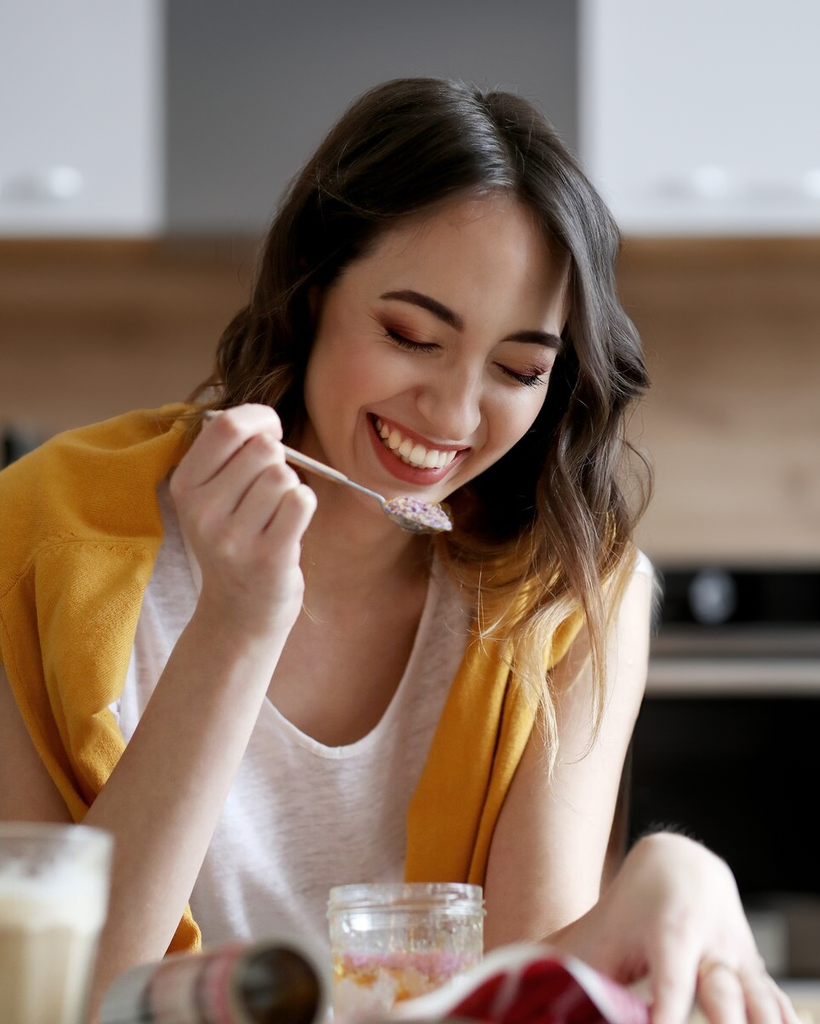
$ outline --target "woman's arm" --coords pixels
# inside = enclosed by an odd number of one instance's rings
[[[552,780],[548,779],[542,734],[535,728],[506,798],[491,845],[485,888],[487,907],[486,936],[488,948],[511,941],[540,939],[586,913],[599,897],[603,869],[624,760],[645,687],[653,581],[646,572],[635,572],[627,585],[607,645],[607,678],[609,682],[604,715],[598,735],[593,738],[592,682],[586,634],[582,632],[555,671],[559,744],[558,758]]]
[[[4,667],[0,664],[0,821],[47,821],[68,823],[72,820],[64,802],[35,749],[26,729],[13,695]]]
[[[300,540],[316,501],[284,462],[277,417],[269,408],[247,407],[225,414],[206,427],[175,474],[171,485],[181,521],[202,568],[202,589],[196,611],[177,644],[133,736],[112,775],[86,815],[85,823],[111,830],[116,841],[109,915],[100,949],[96,995],[98,999],[114,975],[136,963],[163,956],[191,892],[227,794],[245,750],[279,656],[301,605],[303,583],[299,564]],[[4,816],[66,821],[67,816],[17,714],[4,716],[0,763],[0,810]],[[6,678],[2,704],[12,701]]]
[[[630,851],[618,875],[596,905],[586,915],[546,939],[551,944],[583,960],[625,985],[638,982],[652,1006],[652,1024],[686,1024],[695,997],[707,1019],[717,1024],[799,1024],[799,1019],[787,996],[768,975],[744,913],[734,876],[726,863],[697,842],[678,834],[658,833],[640,839]]]
[[[621,770],[644,688],[652,597],[652,579],[637,572],[627,588],[608,646],[611,691],[600,733],[586,756],[591,739],[591,684],[581,636],[562,664],[557,683],[577,677],[577,684],[559,699],[560,758],[552,781],[547,782],[541,739],[534,733],[505,803],[492,844],[486,882],[488,947],[516,940],[541,940],[577,957],[625,985],[641,981],[652,1006],[653,1024],[686,1024],[695,997],[709,1021],[720,1024],[800,1024],[792,1005],[766,972],[747,922],[732,871],[719,857],[685,836],[661,833],[638,840],[601,894],[602,873]]]

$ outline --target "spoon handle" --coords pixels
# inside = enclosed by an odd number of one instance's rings
[[[355,482],[342,473],[298,451],[287,446],[283,446],[285,451],[286,461],[299,466],[320,476],[335,482],[344,484],[377,499],[384,507],[385,499],[382,495]]]
[[[299,466],[332,481],[344,484],[377,499],[384,508],[386,500],[382,495],[363,486],[351,480],[344,474],[290,447],[283,445],[288,462]],[[221,412],[217,410],[205,410],[202,417],[207,420],[214,420]]]
[[[347,476],[336,470],[298,451],[287,446],[283,445],[286,457],[286,461],[300,466],[313,472],[318,475],[337,482],[349,484],[351,482]]]

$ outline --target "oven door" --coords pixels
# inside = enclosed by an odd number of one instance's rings
[[[771,973],[783,978],[820,978],[820,878],[815,841],[820,773],[820,573],[777,572],[766,591],[766,576],[758,570],[745,574],[737,571],[716,585],[729,589],[732,602],[712,592],[712,621],[695,607],[698,571],[663,575],[666,592],[658,635],[653,638],[647,692],[633,738],[630,831],[632,839],[657,828],[675,828],[699,840],[726,859],[733,869],[762,954]],[[776,595],[785,586],[791,595],[789,608]],[[721,571],[709,569],[713,585]],[[794,594],[803,595],[795,608]]]

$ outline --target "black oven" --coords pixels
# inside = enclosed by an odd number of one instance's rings
[[[820,783],[820,569],[717,567],[668,568],[662,572],[664,596],[657,630],[652,642],[647,693],[633,738],[630,823],[631,838],[660,827],[672,827],[702,841],[726,859],[734,871],[761,950],[772,973],[784,977],[820,977],[820,862],[816,841]]]

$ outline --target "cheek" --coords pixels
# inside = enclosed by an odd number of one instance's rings
[[[332,366],[322,358],[316,359],[312,356],[307,368],[304,387],[304,403],[308,418],[315,432],[322,440],[322,445],[327,443],[329,430],[332,424],[337,423],[340,414],[339,401],[345,389],[345,384],[341,381],[336,387],[329,385],[335,375]]]
[[[365,347],[354,337],[325,337],[314,349],[308,365],[305,381],[305,404],[309,415],[314,422],[328,422],[338,424],[355,419],[361,410],[384,397],[388,389],[389,376],[376,359],[369,358]]]
[[[345,376],[352,361],[344,358],[344,348],[333,335],[325,335],[316,337],[308,362],[305,379],[305,393],[306,403],[313,405],[327,402],[345,388]]]
[[[547,386],[540,386],[525,389],[522,385],[522,394],[513,396],[496,410],[494,435],[498,443],[508,449],[518,442],[532,427],[545,403]]]
[[[314,360],[313,356],[311,356],[306,369],[303,387],[303,401],[309,418],[313,419],[316,413],[317,397],[321,390],[320,373]]]
[[[342,357],[333,361],[337,372],[331,377],[325,377],[324,386],[338,390],[344,389],[349,400],[365,406],[392,398],[413,387],[423,385],[425,378],[421,372],[421,361],[415,363],[402,354],[394,351],[382,343],[374,345],[371,338],[358,339],[351,338]]]

